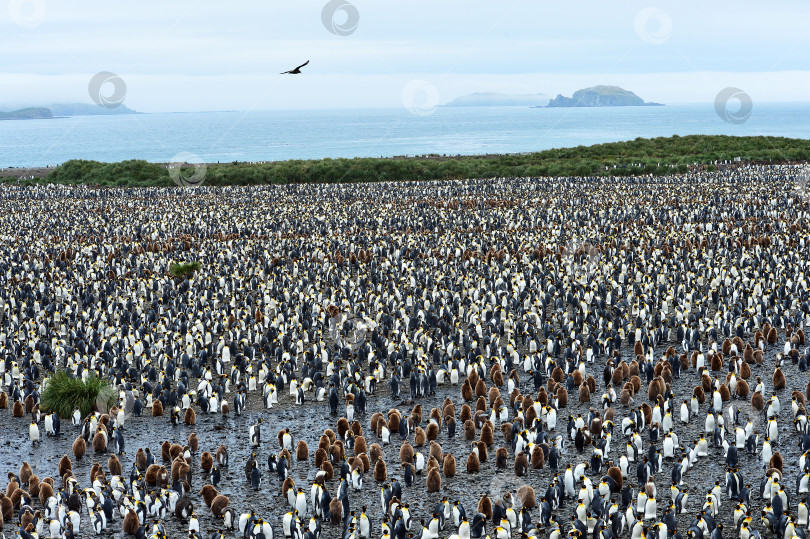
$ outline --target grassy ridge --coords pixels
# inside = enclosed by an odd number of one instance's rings
[[[432,155],[415,157],[297,160],[260,163],[209,164],[204,182],[208,185],[240,185],[326,182],[324,183],[480,178],[500,176],[589,176],[653,174],[659,175],[687,171],[691,165],[740,158],[744,161],[798,161],[810,159],[810,140],[778,137],[743,137],[691,135],[646,139],[638,138],[632,141],[547,150],[535,153],[468,156],[444,156]],[[31,182],[82,183],[110,186],[150,186],[173,185],[165,165],[136,160],[114,163],[72,160],[54,169],[45,179]]]
[[[65,371],[58,371],[49,378],[46,386],[41,395],[41,405],[44,411],[56,412],[62,418],[69,418],[76,408],[80,409],[83,418],[93,411],[100,411],[105,413],[117,402],[117,392],[108,381],[92,376],[85,381],[69,376]]]

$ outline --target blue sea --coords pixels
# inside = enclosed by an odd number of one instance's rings
[[[756,104],[749,118],[741,123],[727,123],[715,111],[713,104],[670,105],[662,107],[568,108],[488,107],[455,108],[441,107],[426,116],[415,115],[405,109],[330,110],[294,111],[169,113],[108,116],[82,116],[42,120],[0,121],[0,167],[38,167],[59,164],[70,159],[90,159],[110,162],[128,159],[144,159],[155,162],[170,162],[179,154],[196,156],[207,162],[260,161],[321,158],[398,156],[402,155],[514,153],[678,134],[770,135],[810,139],[810,107],[807,103],[781,104]]]

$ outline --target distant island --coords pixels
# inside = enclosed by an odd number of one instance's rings
[[[7,112],[0,111],[0,120],[50,119],[59,117],[78,116],[105,115],[140,114],[139,112],[129,108],[123,104],[113,108],[107,108],[95,104],[75,103],[65,103],[63,104],[56,104],[45,107],[29,107]]]
[[[443,106],[450,107],[472,107],[495,106],[542,106],[548,103],[550,96],[542,93],[534,94],[509,94],[485,92],[479,92],[457,97]]]
[[[14,120],[37,119],[44,119],[53,118],[53,114],[50,109],[41,107],[30,107],[8,112],[4,112],[0,111],[0,120]]]
[[[547,107],[604,107],[627,106],[663,106],[662,104],[650,102],[646,102],[634,93],[617,86],[608,86],[600,85],[579,90],[574,93],[572,97],[566,97],[561,94],[549,101]]]

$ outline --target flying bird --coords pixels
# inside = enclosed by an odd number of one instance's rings
[[[309,61],[308,59],[306,62],[302,64],[291,70],[280,73],[281,74],[300,74],[301,72],[301,68],[307,65],[308,65]]]

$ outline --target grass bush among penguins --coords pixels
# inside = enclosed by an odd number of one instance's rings
[[[62,418],[70,418],[77,407],[84,418],[92,411],[98,411],[107,412],[117,401],[117,395],[115,390],[109,382],[92,375],[85,380],[73,377],[64,371],[58,371],[48,378],[47,384],[41,394],[41,409],[50,412],[55,412]]]
[[[199,261],[193,261],[195,262],[179,263],[175,263],[170,266],[169,272],[170,276],[178,278],[187,278],[200,269],[201,265]]]
[[[760,136],[740,137],[717,135],[675,136],[649,139],[640,138],[630,141],[554,149],[531,153],[463,156],[431,155],[409,157],[299,160],[253,163],[238,163],[209,164],[202,184],[216,186],[303,183],[340,183],[418,180],[445,180],[498,177],[599,176],[662,175],[686,172],[697,163],[713,170],[715,161],[739,159],[743,162],[759,161],[790,162],[810,160],[810,140]],[[82,160],[71,160],[57,167],[44,178],[19,181],[24,184],[51,183],[126,187],[143,186],[173,186],[167,165],[138,160],[110,163]]]

